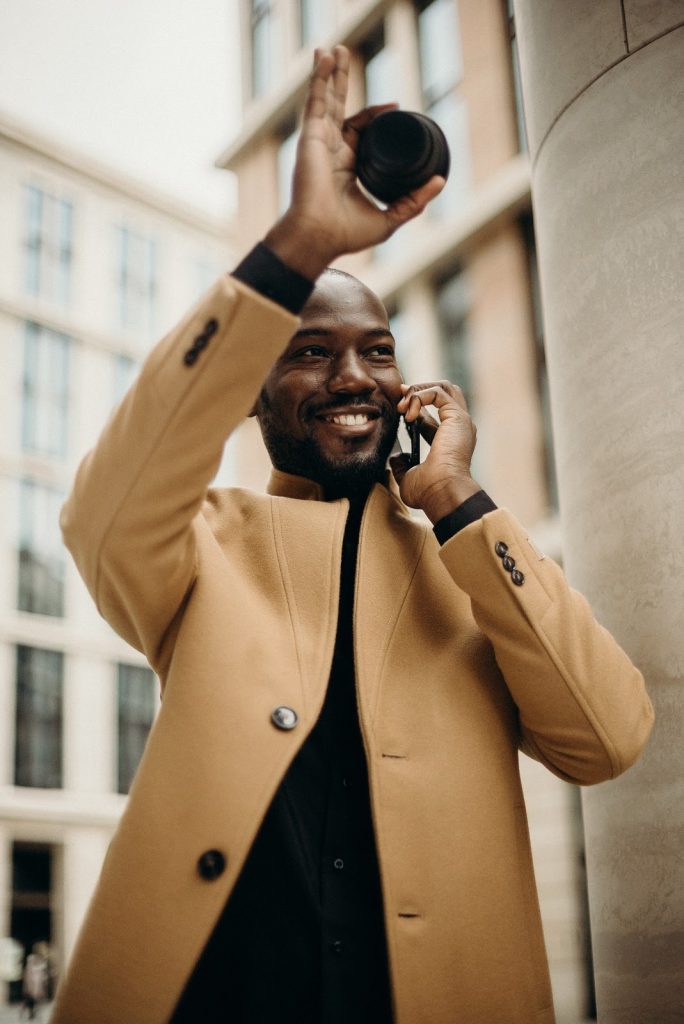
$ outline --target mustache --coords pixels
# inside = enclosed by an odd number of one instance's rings
[[[336,399],[308,406],[304,411],[303,418],[307,422],[330,411],[337,410],[342,405],[351,411],[355,408],[362,408],[366,410],[370,407],[377,411],[379,417],[386,421],[391,421],[398,417],[399,413],[391,403],[374,401],[362,396],[348,397],[341,395]]]

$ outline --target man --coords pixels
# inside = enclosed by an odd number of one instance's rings
[[[344,122],[348,52],[316,53],[297,158],[291,207],[258,247],[152,352],[136,384],[83,464],[62,517],[66,539],[102,613],[126,639],[145,652],[163,684],[163,703],[55,1008],[54,1024],[186,1024],[190,1021],[411,1024],[551,1024],[553,1013],[517,765],[519,746],[567,780],[588,784],[612,777],[633,763],[648,736],[653,716],[640,676],[553,563],[536,553],[520,524],[485,495],[469,473],[475,433],[459,389],[446,381],[405,386],[397,369],[386,314],[376,297],[351,277],[324,269],[339,255],[378,243],[427,204],[442,186],[439,178],[381,212],[355,186],[353,171],[357,133],[379,107]],[[207,493],[227,436],[249,412],[257,415],[275,468],[267,496],[229,489]],[[383,474],[400,415],[419,423],[431,449],[420,467],[392,460],[394,482]],[[424,510],[435,533],[408,514],[406,505]]]

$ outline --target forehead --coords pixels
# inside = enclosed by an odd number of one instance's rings
[[[374,293],[359,281],[353,278],[335,274],[325,273],[320,277],[312,294],[300,313],[302,328],[316,324],[330,328],[338,327],[342,328],[346,325],[361,326],[365,324],[371,326],[388,326],[388,318],[384,305]]]

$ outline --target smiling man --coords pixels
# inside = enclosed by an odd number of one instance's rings
[[[301,325],[266,378],[255,410],[272,464],[282,471],[315,480],[323,486],[328,497],[367,493],[373,484],[382,480],[399,422],[397,404],[402,396],[402,378],[396,363],[394,342],[385,309],[376,296],[359,281],[343,272],[329,270],[323,274],[301,313]]]
[[[441,188],[440,178],[380,211],[357,188],[353,169],[358,132],[382,107],[344,119],[349,53],[342,47],[316,55],[300,137],[290,208],[256,248],[156,347],[80,471],[61,517],[65,538],[102,614],[124,638],[145,653],[162,684],[162,705],[55,1005],[52,1024],[551,1024],[554,1018],[518,768],[520,748],[565,780],[586,784],[613,778],[635,761],[651,729],[652,713],[641,676],[554,564],[533,549],[522,526],[483,492],[470,473],[476,433],[459,388],[448,381],[402,383],[385,309],[358,280],[325,268],[342,254],[377,244],[425,207]],[[274,466],[267,494],[210,488],[227,436],[250,414],[257,416]],[[411,469],[403,455],[387,461],[400,416],[419,425],[430,446],[426,460]],[[422,509],[433,528],[406,508]]]

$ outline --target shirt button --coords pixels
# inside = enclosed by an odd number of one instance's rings
[[[343,950],[343,944],[341,940],[336,940],[330,943],[330,947],[333,952],[337,954],[341,954]]]
[[[271,720],[276,727],[282,730],[288,731],[294,729],[298,721],[297,713],[291,708],[287,706],[279,706],[274,709],[271,714]]]
[[[344,862],[342,858],[336,858],[333,863],[334,868],[338,870],[342,870],[344,867]]]

